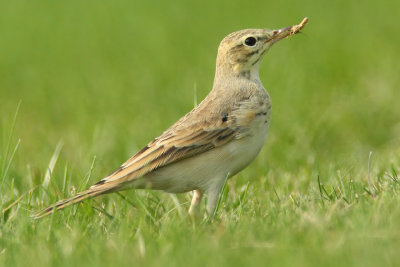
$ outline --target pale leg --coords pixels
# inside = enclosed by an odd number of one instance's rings
[[[195,191],[194,189],[194,194],[192,199],[190,208],[189,209],[189,215],[192,217],[196,217],[199,215],[200,209],[200,205],[203,195],[203,194],[200,190],[196,189]]]

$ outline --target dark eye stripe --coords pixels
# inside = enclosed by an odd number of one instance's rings
[[[246,57],[249,57],[255,54],[258,54],[259,50],[255,50],[257,51],[253,51],[247,54],[246,53]]]
[[[232,48],[233,50],[236,49],[237,49],[243,46],[243,44],[239,44],[237,45]]]

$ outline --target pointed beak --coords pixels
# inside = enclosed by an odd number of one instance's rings
[[[308,21],[308,18],[306,17],[299,23],[301,24],[291,26],[276,30],[273,30],[272,33],[273,34],[271,38],[267,40],[267,42],[271,42],[271,44],[273,44],[289,36],[297,33],[305,26]]]

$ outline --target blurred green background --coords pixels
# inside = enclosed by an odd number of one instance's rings
[[[330,248],[332,244],[322,241],[329,226],[323,223],[315,238],[307,239],[297,227],[298,216],[271,217],[270,202],[276,191],[289,202],[293,192],[301,198],[315,199],[318,194],[309,195],[311,186],[315,189],[317,176],[322,182],[335,184],[338,172],[350,176],[349,181],[358,180],[361,194],[368,177],[378,179],[387,170],[396,171],[400,163],[400,107],[399,103],[400,65],[400,29],[398,25],[399,1],[315,1],[162,1],[154,2],[119,0],[113,1],[0,1],[0,145],[2,173],[0,192],[3,208],[42,181],[57,144],[63,144],[47,195],[33,196],[33,210],[60,197],[64,177],[70,177],[71,186],[78,187],[85,178],[95,157],[95,167],[89,179],[89,184],[106,175],[192,108],[195,96],[199,101],[205,97],[212,87],[217,47],[223,37],[231,32],[246,28],[280,28],[299,23],[306,15],[310,20],[302,33],[278,43],[266,55],[260,67],[260,77],[272,97],[273,107],[271,127],[265,146],[256,161],[229,185],[232,198],[251,179],[249,200],[264,202],[264,211],[255,216],[250,207],[243,212],[247,223],[236,222],[229,231],[230,220],[207,226],[192,234],[199,238],[197,264],[201,266],[200,254],[206,262],[209,251],[221,249],[218,244],[206,245],[211,235],[213,241],[236,246],[230,236],[246,239],[246,231],[266,242],[267,254],[248,248],[242,249],[254,257],[252,262],[261,264],[269,259],[279,265],[298,263],[308,265],[313,263],[308,255],[315,255],[317,264],[326,263],[336,257],[348,264],[375,263],[369,259],[353,262],[353,256],[374,251],[373,245],[349,251],[345,248],[364,241],[343,239],[337,256],[321,248],[321,243]],[[13,264],[24,263],[16,254],[28,252],[22,245],[27,241],[33,247],[37,239],[44,239],[45,254],[55,251],[55,258],[40,257],[42,264],[62,264],[63,246],[52,248],[53,240],[47,238],[48,221],[38,226],[27,219],[27,200],[21,199],[13,222],[2,220],[0,234],[0,262]],[[142,237],[134,236],[131,249],[140,249],[140,242],[170,239],[172,244],[158,243],[141,263],[163,264],[168,257],[175,257],[177,264],[193,258],[192,251],[186,251],[188,242],[172,238],[185,233],[164,231],[157,225],[145,229]],[[120,255],[112,245],[106,249],[97,244],[97,255],[111,251],[117,254],[108,258],[109,262],[131,263],[127,255]],[[228,264],[231,251],[210,258],[211,265]],[[376,202],[359,209],[358,220],[375,213]],[[67,231],[62,216],[57,225],[59,234],[55,237],[62,245]],[[300,248],[292,259],[290,250],[286,251],[282,237],[288,238]],[[124,233],[138,231],[134,229],[114,230],[117,237],[113,244],[125,244]],[[9,143],[13,149],[18,139],[22,140],[9,168],[5,171],[11,155],[6,151]],[[170,216],[171,227],[187,229],[185,221]],[[294,231],[275,236],[271,233],[284,224]],[[100,230],[98,234],[107,237],[89,237],[86,244],[112,238]],[[381,246],[382,250],[400,248],[398,239]],[[128,224],[146,213],[136,210],[137,217],[126,216],[121,225]],[[338,218],[337,230],[344,233],[352,228]],[[13,136],[9,142],[13,117],[21,100]],[[75,262],[97,263],[84,249],[82,261]],[[325,206],[314,208],[319,199],[306,208],[325,214]],[[386,225],[388,236],[400,236],[399,231]],[[263,228],[265,216],[269,218],[267,234],[257,228]],[[370,151],[372,155],[372,174],[367,171]],[[75,222],[76,229],[87,229],[81,223]],[[391,253],[383,263],[393,263]],[[110,196],[111,201],[123,201],[117,196]],[[72,238],[72,248],[81,241]],[[388,214],[383,212],[380,219],[386,220]],[[14,244],[7,238],[15,234]],[[167,199],[163,194],[156,193],[156,197]],[[227,215],[230,201],[227,195]],[[351,193],[355,200],[357,189]],[[42,253],[37,247],[32,252]],[[96,215],[88,214],[87,220]]]
[[[260,69],[260,76],[273,99],[273,113],[271,129],[265,151],[269,163],[284,169],[303,165],[307,159],[326,161],[367,157],[370,150],[378,151],[388,145],[393,149],[393,142],[398,145],[400,109],[398,103],[398,89],[400,68],[398,53],[400,31],[396,19],[399,5],[395,2],[357,1],[287,1],[223,2],[207,3],[203,1],[149,4],[135,1],[3,1],[1,5],[0,82],[1,101],[0,110],[3,121],[14,114],[18,101],[22,101],[16,131],[22,142],[23,160],[42,167],[43,159],[49,157],[58,141],[63,139],[66,144],[63,155],[70,161],[77,159],[77,153],[91,153],[117,165],[192,108],[196,88],[199,101],[211,90],[214,73],[216,52],[220,40],[230,32],[249,27],[279,28],[298,23],[305,15],[311,18],[303,33],[276,45],[265,58]],[[10,129],[6,122],[2,127],[3,134]]]

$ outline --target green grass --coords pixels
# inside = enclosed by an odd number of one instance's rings
[[[187,1],[151,3],[122,0],[112,1],[4,1],[0,1],[0,209],[0,266],[96,266],[100,265],[201,266],[242,265],[303,266],[394,266],[399,264],[400,234],[400,107],[399,102],[400,66],[398,14],[400,3],[395,1],[245,1]],[[252,27],[278,28],[297,23],[305,16],[311,18],[303,33],[278,43],[265,57],[260,69],[260,75],[273,100],[272,123],[265,146],[254,163],[227,183],[214,221],[194,224],[186,216],[190,194],[174,196],[165,193],[146,191],[129,191],[88,201],[38,221],[30,220],[31,213],[90,185],[109,173],[193,107],[194,98],[203,99],[212,87],[217,44],[227,34],[235,30]]]

